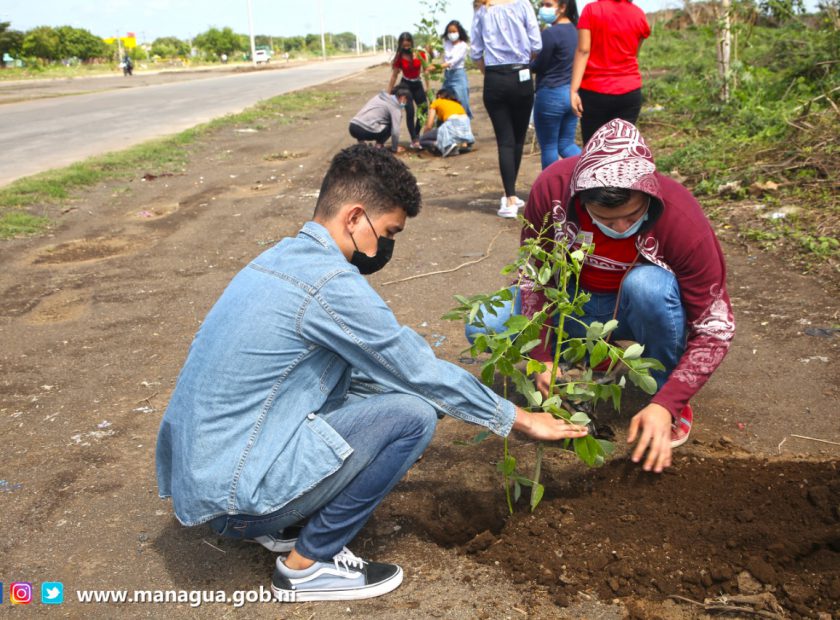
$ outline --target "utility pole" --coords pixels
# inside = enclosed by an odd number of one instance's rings
[[[722,0],[721,7],[723,14],[720,26],[721,30],[718,37],[717,55],[719,75],[722,81],[722,87],[721,94],[724,102],[728,102],[731,94],[731,70],[730,66],[731,52],[731,0]]]
[[[323,2],[323,0],[318,0],[318,7],[320,24],[321,36],[322,58],[325,62],[327,58],[326,51],[326,47],[324,27]]]
[[[248,17],[249,27],[250,44],[251,54],[251,61],[253,66],[256,66],[255,50],[255,41],[253,24],[252,11],[252,5],[251,0],[247,0]]]

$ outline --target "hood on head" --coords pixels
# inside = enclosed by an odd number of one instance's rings
[[[571,193],[572,197],[584,190],[601,187],[614,187],[642,191],[652,196],[661,206],[661,193],[652,154],[645,141],[634,125],[621,119],[613,119],[597,130],[586,144],[573,172],[571,182]]]

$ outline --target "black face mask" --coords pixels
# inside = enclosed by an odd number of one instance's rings
[[[377,235],[376,231],[366,213],[364,213],[365,217],[374,233],[377,237],[377,253],[373,256],[369,256],[359,251],[351,232],[351,239],[354,244],[355,250],[349,262],[357,267],[362,275],[368,275],[376,272],[382,269],[388,262],[392,256],[394,245],[394,240],[386,237]]]

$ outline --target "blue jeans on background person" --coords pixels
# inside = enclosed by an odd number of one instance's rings
[[[581,154],[581,149],[575,142],[575,135],[577,127],[578,119],[572,110],[570,100],[570,85],[566,84],[556,87],[541,87],[536,91],[534,106],[534,123],[536,135],[541,149],[541,162],[543,170],[560,158],[566,158]]]
[[[442,88],[446,88],[452,90],[465,110],[470,119],[474,118],[469,104],[469,87],[467,75],[465,69],[461,68],[459,69],[449,69],[445,70]]]
[[[341,468],[312,489],[272,514],[257,516],[244,514],[219,516],[208,523],[216,533],[230,538],[247,539],[276,533],[309,517],[298,538],[295,550],[306,558],[327,562],[356,536],[378,505],[417,460],[431,441],[438,418],[434,408],[419,397],[404,394],[388,393],[362,397],[351,393],[341,406],[331,411],[318,414],[353,448],[353,452],[344,462]],[[300,453],[299,458],[303,466],[308,455]]]
[[[633,268],[624,279],[621,290],[621,297],[616,318],[620,324],[612,334],[612,340],[631,340],[645,345],[644,356],[658,359],[665,367],[665,371],[652,371],[651,375],[656,379],[658,388],[661,388],[679,361],[685,348],[687,332],[685,314],[676,277],[670,272],[655,265],[641,265]],[[505,330],[504,324],[512,314],[520,314],[521,302],[518,288],[511,287],[514,297],[513,304],[507,301],[504,307],[496,308],[497,316],[485,312],[484,320],[486,329],[468,324],[465,329],[467,339],[472,343],[478,334],[490,331],[498,333]],[[587,325],[595,321],[605,323],[613,318],[616,299],[615,293],[590,293],[591,298],[584,306],[584,317],[575,317]],[[563,325],[570,338],[584,338],[587,328],[571,318],[567,318]]]

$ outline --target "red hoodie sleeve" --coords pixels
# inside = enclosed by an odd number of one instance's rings
[[[677,278],[685,311],[688,330],[686,348],[680,360],[666,382],[651,400],[669,410],[673,416],[678,415],[689,401],[706,382],[720,364],[727,353],[734,335],[735,325],[731,304],[726,288],[726,269],[722,250],[708,220],[702,214],[702,210],[688,191],[680,186],[679,199],[692,203],[689,212],[693,216],[680,223],[682,229],[691,231],[691,244],[674,244],[676,249],[668,261]]]

